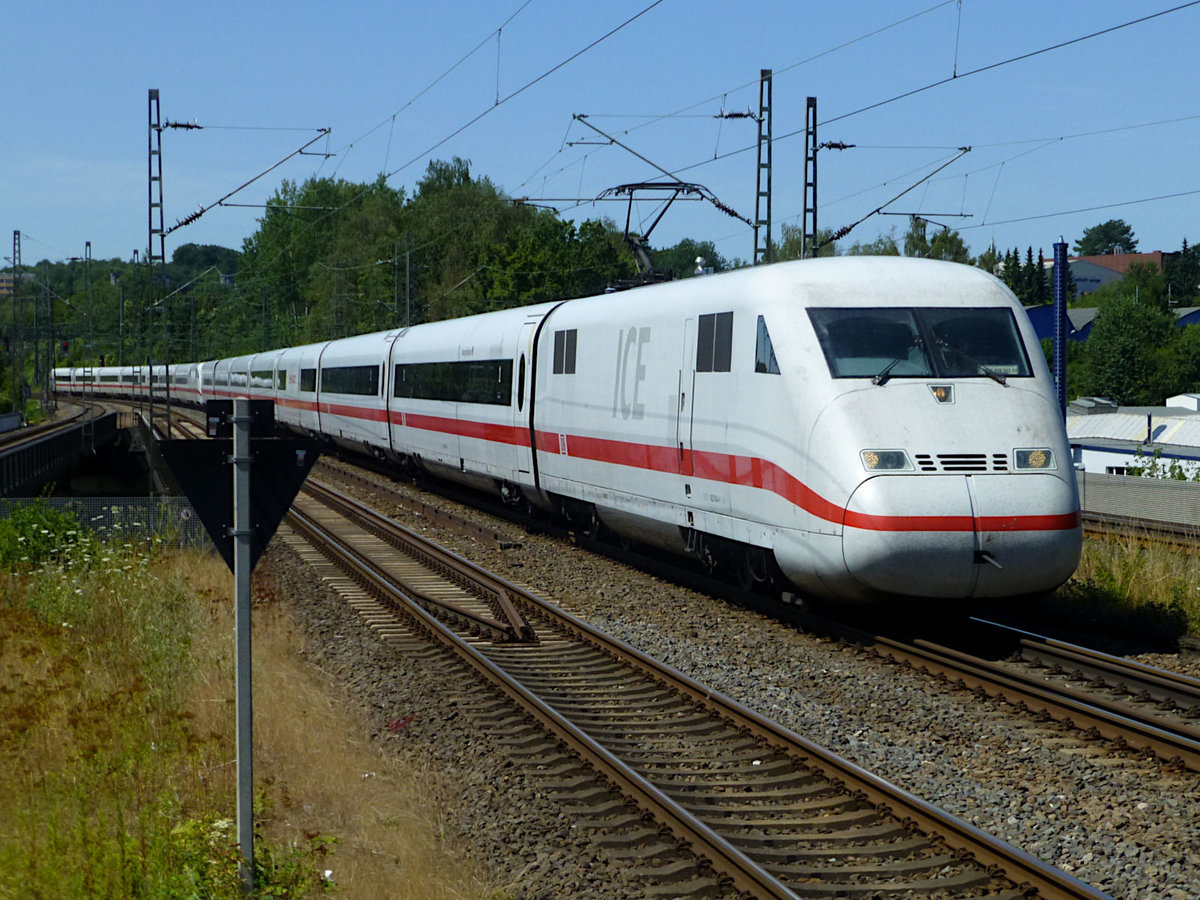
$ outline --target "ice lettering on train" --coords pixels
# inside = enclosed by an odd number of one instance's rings
[[[623,419],[643,419],[645,406],[639,402],[640,387],[646,376],[646,368],[642,361],[643,355],[643,346],[650,342],[651,332],[650,326],[639,328],[634,326],[618,334],[616,371],[614,385],[614,394],[612,415],[615,419],[619,412]]]

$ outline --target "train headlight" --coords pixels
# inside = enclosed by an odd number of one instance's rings
[[[1036,448],[1032,449],[1020,449],[1015,451],[1015,464],[1017,470],[1037,470],[1056,469],[1057,467],[1053,451],[1047,448]]]
[[[901,450],[863,450],[860,455],[864,468],[870,471],[885,471],[908,470],[912,469],[912,465],[905,451]]]

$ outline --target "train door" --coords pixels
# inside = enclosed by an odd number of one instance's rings
[[[530,432],[534,388],[532,383],[534,342],[539,322],[525,322],[522,326],[517,343],[514,376],[515,401],[512,407],[513,425],[516,433],[513,443],[515,449],[516,481],[526,484],[533,483],[533,436]]]
[[[679,369],[676,432],[676,439],[679,473],[685,475],[693,475],[692,437],[694,398],[696,375],[695,367],[696,353],[696,319],[686,319],[684,325],[683,353]]]

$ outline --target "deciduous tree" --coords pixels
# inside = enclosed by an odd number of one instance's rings
[[[1112,219],[1103,223],[1085,229],[1082,237],[1074,245],[1073,252],[1080,256],[1104,255],[1118,253],[1131,253],[1136,251],[1137,241],[1131,227],[1123,219]]]

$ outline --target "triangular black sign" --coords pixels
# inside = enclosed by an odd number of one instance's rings
[[[232,439],[210,440],[161,440],[157,446],[173,475],[199,516],[208,533],[230,569],[234,570],[234,540],[230,533],[233,526],[233,492]],[[320,454],[320,442],[308,439],[252,439],[250,476],[251,498],[251,570],[255,565]]]

